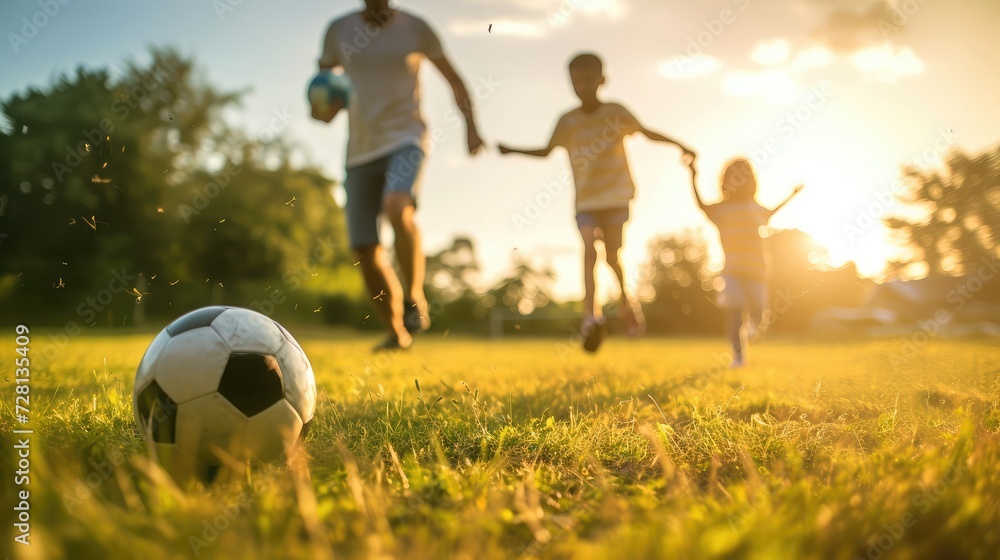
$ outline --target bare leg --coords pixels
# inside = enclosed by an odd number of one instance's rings
[[[644,330],[645,324],[641,311],[635,307],[634,303],[627,295],[624,273],[619,258],[621,248],[623,244],[622,225],[606,228],[603,234],[607,263],[614,273],[618,281],[621,295],[618,303],[627,333],[631,336],[637,336]]]
[[[626,301],[626,292],[624,274],[620,263],[619,256],[620,250],[622,246],[622,230],[620,226],[602,229],[606,255],[606,261],[618,280],[622,301]]]
[[[600,314],[596,312],[595,299],[596,286],[595,277],[595,269],[597,262],[597,254],[595,244],[596,238],[595,228],[585,227],[580,229],[584,244],[584,281],[585,293],[583,303],[585,321],[589,318],[597,317]]]
[[[425,303],[424,289],[425,271],[425,258],[421,243],[421,235],[415,221],[415,205],[411,196],[404,193],[386,193],[384,203],[384,212],[390,221],[395,233],[395,245],[396,257],[399,263],[402,275],[404,299]]]
[[[407,314],[413,310],[404,308],[404,324],[414,332],[426,330],[430,325],[424,288],[426,261],[421,244],[421,235],[415,221],[415,205],[412,197],[405,193],[392,192],[385,195],[383,206],[384,212],[390,221],[395,233],[395,254],[401,270],[403,283],[402,290],[404,305],[415,305],[417,310],[416,318]]]
[[[389,336],[397,340],[401,347],[408,347],[412,339],[403,324],[402,303],[402,289],[395,272],[387,261],[384,250],[379,244],[357,248],[356,251],[367,287],[373,299],[373,303],[386,326]]]
[[[745,339],[745,329],[743,329],[743,311],[740,309],[726,309],[726,332],[727,338],[730,343],[733,353],[733,358],[732,367],[742,367],[744,361]]]

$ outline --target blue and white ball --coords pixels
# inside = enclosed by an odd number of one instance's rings
[[[323,71],[314,77],[308,86],[307,97],[313,109],[322,112],[326,112],[332,103],[338,100],[342,102],[344,107],[347,107],[354,88],[348,76],[342,73],[338,74],[331,71]]]

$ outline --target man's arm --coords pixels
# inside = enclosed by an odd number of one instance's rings
[[[789,202],[803,189],[803,185],[800,184],[795,187],[790,195],[782,202],[778,205],[772,210],[770,212],[769,218],[775,214]]]
[[[430,58],[431,62],[436,66],[453,90],[456,103],[465,118],[467,131],[468,149],[470,154],[476,154],[483,145],[476,126],[472,101],[462,80],[446,56],[441,56]]]
[[[327,71],[331,71],[342,66],[340,62],[339,52],[336,44],[336,40],[333,24],[328,29],[323,42],[323,51],[318,62],[318,74]],[[318,110],[316,106],[311,106],[311,118],[328,123],[332,121],[344,106],[343,101],[336,100],[323,111]]]

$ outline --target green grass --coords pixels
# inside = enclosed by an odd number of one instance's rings
[[[455,338],[422,338],[412,352],[380,360],[368,354],[369,340],[304,336],[320,389],[317,417],[303,456],[290,469],[273,465],[250,469],[245,479],[211,487],[178,489],[146,460],[146,448],[133,425],[131,399],[133,374],[151,335],[118,337],[77,337],[31,380],[31,546],[4,544],[18,558],[466,558],[480,560],[496,558],[991,558],[1000,547],[1000,347],[992,340],[931,341],[909,361],[898,363],[901,341],[768,341],[753,350],[754,366],[737,372],[718,367],[722,340],[610,340],[597,356],[582,355],[566,340],[490,341]],[[0,381],[2,448],[0,464],[3,504],[14,504],[13,382]],[[13,336],[1,338],[2,377],[13,380]],[[5,528],[14,521],[7,505],[0,515]],[[33,332],[33,352],[44,347],[44,337]]]

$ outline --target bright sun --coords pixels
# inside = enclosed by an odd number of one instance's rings
[[[877,277],[882,274],[887,263],[899,251],[888,238],[888,231],[881,221],[895,206],[894,201],[887,206],[878,201],[872,190],[872,179],[878,173],[867,173],[863,170],[849,170],[841,168],[828,168],[817,171],[804,166],[799,170],[788,170],[779,178],[769,180],[765,177],[761,184],[792,184],[788,179],[805,184],[805,189],[774,218],[772,225],[778,228],[796,228],[810,234],[817,243],[829,251],[830,265],[840,266],[852,260],[861,275]],[[773,206],[772,199],[782,200],[791,188],[787,187],[781,193],[769,193],[765,206]]]

